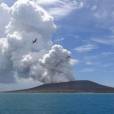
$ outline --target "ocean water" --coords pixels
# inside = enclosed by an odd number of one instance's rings
[[[0,114],[114,114],[114,94],[82,94],[68,93],[62,94],[64,93],[38,93],[40,94],[32,93],[34,94],[26,93],[15,93],[17,94],[9,93],[1,93],[0,96]]]

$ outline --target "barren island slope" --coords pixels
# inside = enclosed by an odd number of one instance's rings
[[[77,92],[96,93],[114,93],[114,88],[102,85],[95,82],[90,81],[86,80],[80,80],[76,81],[64,82],[58,83],[54,83],[46,84],[31,88],[27,89],[12,91],[15,92],[28,92],[32,93],[47,92],[73,92],[71,93],[75,92],[73,93]]]

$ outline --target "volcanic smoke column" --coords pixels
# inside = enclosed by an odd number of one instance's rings
[[[52,83],[68,81],[74,80],[74,78],[72,72],[72,67],[73,63],[75,63],[73,59],[71,57],[71,53],[67,50],[62,47],[63,46],[57,45],[52,43],[51,38],[52,35],[55,30],[56,27],[53,22],[53,17],[50,16],[44,9],[37,5],[33,2],[28,0],[24,1],[19,0],[8,10],[9,20],[10,20],[5,30],[6,35],[5,38],[0,38],[0,82],[5,83],[11,83],[21,79],[31,79],[37,81],[35,80],[45,83]],[[34,43],[32,42],[35,41]]]

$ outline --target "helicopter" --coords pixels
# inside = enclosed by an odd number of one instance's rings
[[[33,44],[37,42],[37,38],[36,38],[33,40]]]

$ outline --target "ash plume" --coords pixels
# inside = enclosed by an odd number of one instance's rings
[[[58,82],[69,81],[74,80],[72,69],[72,66],[74,62],[72,62],[71,54],[68,50],[63,48],[62,46],[54,44],[51,40],[51,37],[53,33],[56,29],[56,27],[53,21],[53,17],[48,14],[42,7],[38,6],[35,2],[26,0],[24,1],[19,0],[14,3],[13,6],[9,7],[0,3],[0,7],[3,11],[0,10],[0,15],[6,15],[7,19],[6,20],[2,19],[0,20],[4,22],[4,25],[0,25],[0,27],[2,27],[4,31],[0,31],[0,82],[3,83],[11,83],[15,82],[20,79],[31,79],[37,81],[35,80],[45,83],[53,83]]]

